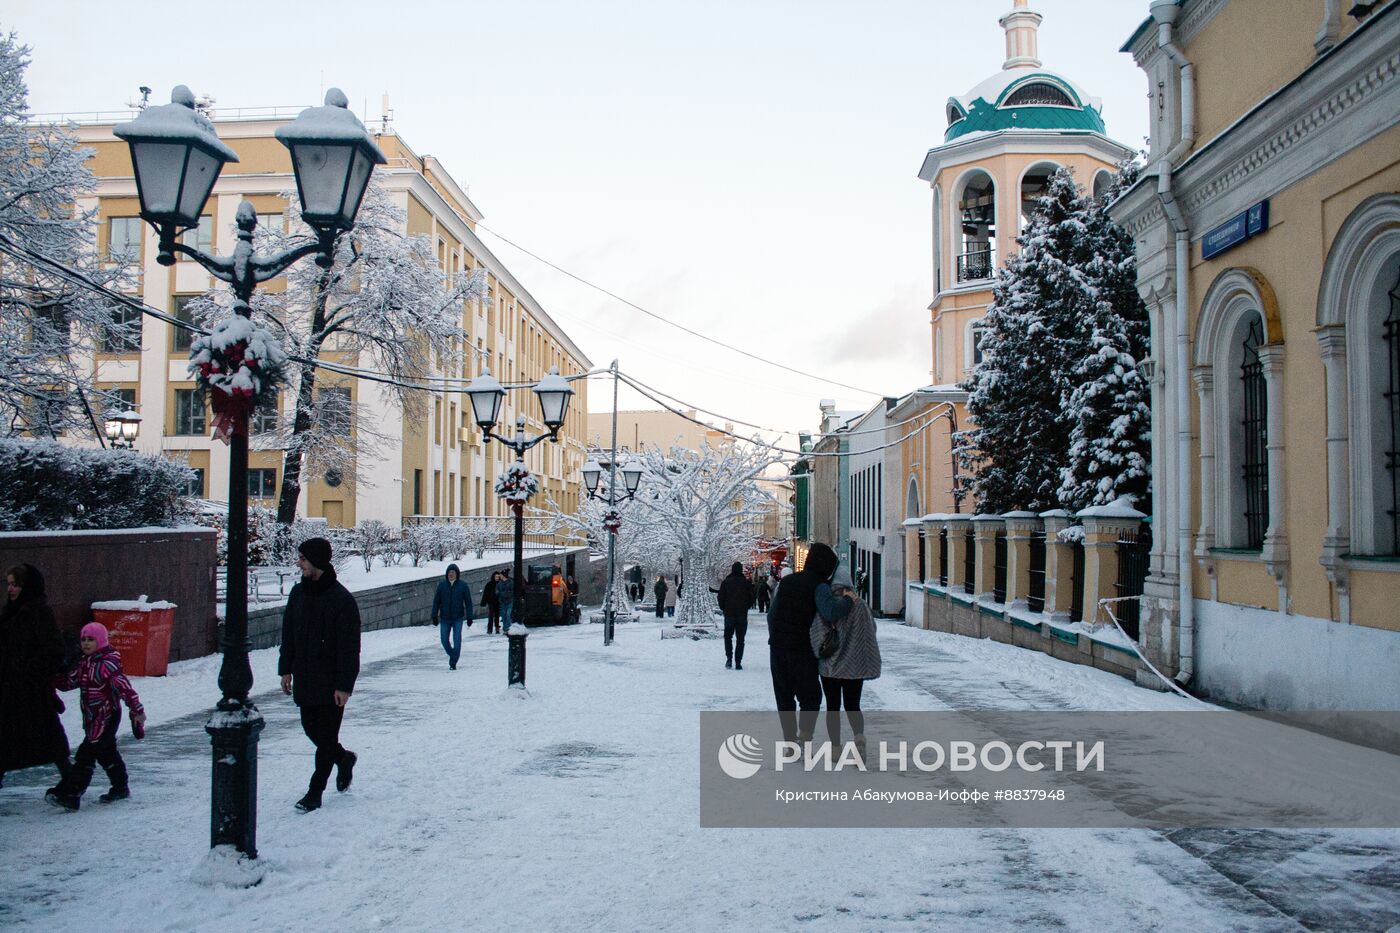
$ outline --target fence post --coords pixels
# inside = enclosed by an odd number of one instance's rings
[[[1070,525],[1070,513],[1058,509],[1039,513],[1043,521],[1046,537],[1045,598],[1044,613],[1053,621],[1069,621],[1073,595],[1072,547],[1061,539],[1058,534]]]
[[[945,516],[940,513],[926,515],[921,519],[922,531],[925,543],[925,564],[922,570],[922,578],[926,583],[931,582],[937,584],[939,580],[939,562],[940,532],[945,526]]]
[[[1002,516],[993,514],[978,514],[973,517],[975,532],[976,549],[975,564],[976,571],[974,595],[979,600],[985,598],[989,601],[994,601],[995,551],[997,534],[1002,532],[1004,525]]]
[[[968,582],[965,568],[966,556],[966,532],[972,517],[964,514],[951,514],[945,516],[945,526],[947,531],[948,559],[947,589],[951,592],[957,589],[962,589]]]
[[[1040,520],[1036,513],[1025,511],[1013,511],[1004,514],[1007,543],[1006,599],[1007,607],[1013,609],[1028,609],[1027,599],[1030,591],[1030,544],[1032,534],[1039,529]]]
[[[1118,542],[1123,533],[1136,532],[1146,515],[1128,506],[1115,503],[1087,508],[1076,513],[1084,528],[1085,567],[1084,584],[1084,615],[1091,624],[1110,623],[1107,617],[1100,618],[1098,600],[1116,596],[1119,562]],[[1115,614],[1122,616],[1121,611],[1115,607]]]

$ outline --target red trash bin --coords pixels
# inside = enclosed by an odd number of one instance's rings
[[[175,605],[165,601],[147,602],[145,594],[138,600],[103,601],[91,604],[94,620],[107,628],[111,645],[120,652],[124,673],[134,676],[165,676],[167,668]]]

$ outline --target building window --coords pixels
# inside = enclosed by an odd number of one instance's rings
[[[278,396],[274,394],[270,398],[258,405],[253,411],[250,423],[251,433],[255,435],[272,433],[277,430],[278,422]]]
[[[1041,198],[1048,192],[1050,180],[1059,167],[1053,163],[1038,163],[1026,171],[1022,178],[1020,192],[1019,232],[1023,232],[1032,214],[1038,206]]]
[[[1024,85],[1013,92],[1003,103],[1001,107],[1035,106],[1076,107],[1074,101],[1062,90],[1048,83],[1036,82]]]
[[[973,367],[979,366],[983,361],[984,357],[983,344],[987,329],[985,325],[976,322],[971,329],[971,358]]]
[[[112,325],[103,332],[101,352],[113,354],[127,354],[140,352],[141,346],[141,311],[126,304],[118,304],[113,306],[111,313]]]
[[[135,410],[136,402],[136,390],[131,388],[111,388],[102,391],[103,409],[106,414]]]
[[[1243,439],[1241,466],[1244,488],[1245,547],[1253,549],[1262,547],[1268,522],[1267,421],[1267,401],[1263,367],[1258,352],[1263,343],[1262,321],[1257,315],[1250,324],[1242,345],[1243,355],[1240,375],[1243,405],[1242,417]]]
[[[206,431],[205,401],[201,392],[196,389],[177,389],[175,391],[175,422],[173,434],[180,436],[202,436]]]
[[[206,472],[204,468],[192,467],[190,476],[185,485],[180,491],[180,495],[188,497],[199,498],[205,498],[205,480]]]
[[[63,431],[69,404],[69,397],[66,391],[54,389],[39,390],[28,398],[28,418],[29,432],[35,437],[55,438]]]
[[[349,387],[331,386],[318,389],[318,417],[327,433],[334,436],[347,436],[350,432],[352,424],[352,404]]]
[[[415,468],[413,476],[412,514],[417,515],[422,515],[422,499],[423,471]]]
[[[1390,535],[1385,536],[1383,527],[1377,537],[1378,550],[1388,546],[1387,554],[1400,555],[1400,278],[1395,285],[1388,293],[1389,312],[1381,327],[1381,333],[1385,348],[1388,376],[1382,396],[1389,423],[1388,444],[1382,456],[1388,480],[1389,502],[1381,503]],[[1386,439],[1383,433],[1379,440]]]
[[[271,499],[277,496],[277,470],[273,468],[250,468],[247,473],[248,485],[248,495],[250,499]]]
[[[201,215],[197,226],[186,229],[182,235],[182,243],[186,246],[208,253],[212,252],[213,244],[213,221],[211,215]],[[188,257],[180,255],[180,259],[188,261]]]
[[[67,304],[62,301],[49,301],[32,307],[33,329],[33,339],[36,348],[55,357],[67,354],[69,349],[71,320]]]
[[[196,325],[191,309],[191,304],[200,296],[192,295],[177,295],[174,299],[173,317],[186,326],[172,325],[172,351],[186,353],[190,350],[194,335],[192,328]]]
[[[961,246],[957,260],[957,279],[958,283],[987,279],[991,277],[995,261],[996,217],[995,185],[988,173],[977,171],[966,183],[958,203],[959,220],[961,231]]]
[[[140,217],[120,216],[108,217],[108,234],[107,251],[109,259],[116,261],[138,261],[141,255],[142,229]]]

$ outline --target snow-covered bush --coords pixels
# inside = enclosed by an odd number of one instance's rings
[[[416,567],[430,558],[436,547],[438,530],[436,524],[424,522],[406,525],[401,532],[401,552],[412,560],[412,566]]]
[[[487,519],[483,518],[469,521],[460,527],[463,535],[462,545],[465,550],[473,552],[477,559],[481,559],[487,549],[496,547],[499,542],[499,532],[496,526]]]
[[[258,506],[249,506],[247,522],[247,549],[249,566],[263,566],[270,564],[278,530],[275,515],[271,510]],[[190,512],[187,522],[216,529],[217,561],[220,566],[226,566],[228,560],[227,503],[197,500],[197,504]]]
[[[357,525],[352,531],[351,538],[367,573],[371,571],[375,557],[380,555],[389,537],[389,528],[384,522],[377,520],[368,520]]]
[[[55,441],[0,436],[0,530],[108,529],[173,525],[180,523],[182,492],[194,474],[185,465],[168,459],[127,450],[106,450],[67,447]]]
[[[270,563],[275,566],[289,566],[295,564],[299,557],[299,545],[309,539],[319,537],[327,539],[332,545],[332,565],[338,569],[347,565],[355,556],[356,543],[353,529],[330,527],[325,519],[312,518],[308,519],[299,518],[289,526],[279,525],[274,536],[274,545],[271,550]]]

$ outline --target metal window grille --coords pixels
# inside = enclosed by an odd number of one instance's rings
[[[938,579],[939,585],[946,587],[948,584],[948,533],[946,528],[942,528],[939,533],[939,556]]]
[[[1117,597],[1140,597],[1143,593],[1149,566],[1152,538],[1150,525],[1144,525],[1139,530],[1122,534],[1117,543],[1119,566],[1115,589]],[[1141,608],[1140,600],[1135,599],[1116,605],[1115,612],[1126,634],[1136,640],[1139,636],[1140,612]]]
[[[994,564],[993,597],[995,602],[1004,603],[1006,598],[1007,582],[1007,565],[1008,561],[1006,536],[1004,532],[997,532],[994,541]]]
[[[926,535],[921,529],[918,533],[918,576],[921,581],[925,578],[926,568]]]
[[[1028,609],[1032,612],[1042,612],[1044,608],[1046,565],[1046,534],[1041,531],[1032,534],[1029,545],[1030,567],[1029,572]]]
[[[1241,378],[1243,398],[1243,452],[1241,469],[1244,483],[1244,514],[1246,530],[1245,547],[1256,549],[1262,547],[1268,520],[1267,429],[1267,400],[1263,367],[1257,352],[1263,343],[1262,321],[1257,316],[1250,326],[1243,343],[1243,359],[1241,367]]]
[[[975,554],[976,546],[974,529],[970,527],[965,531],[964,564],[964,593],[969,594],[975,593]]]
[[[1072,542],[1071,549],[1072,560],[1070,620],[1075,623],[1083,619],[1084,600],[1085,552],[1082,539]]]
[[[1052,85],[1041,83],[1032,83],[1018,89],[1009,96],[1003,106],[1008,107],[1034,105],[1068,107],[1075,107],[1074,103],[1067,94]]]
[[[1389,507],[1384,510],[1390,521],[1390,533],[1389,554],[1400,554],[1400,277],[1389,293],[1390,307],[1388,316],[1382,326],[1383,339],[1387,345],[1388,373],[1387,389],[1383,394],[1388,409],[1390,432],[1389,444],[1384,454],[1384,467],[1390,478],[1390,491]]]

